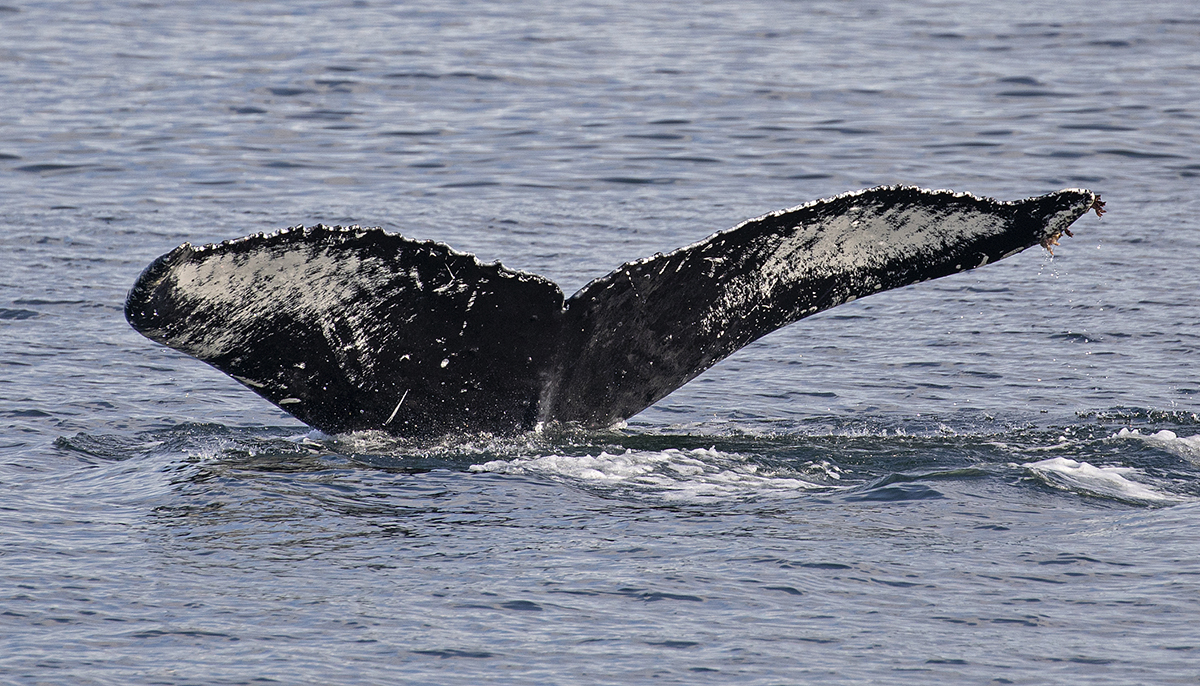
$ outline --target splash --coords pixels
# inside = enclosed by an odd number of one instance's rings
[[[1129,478],[1140,475],[1139,469],[1127,467],[1098,467],[1086,462],[1079,462],[1061,457],[1057,457],[1021,465],[1032,472],[1034,476],[1048,485],[1066,491],[1127,502],[1140,503],[1159,503],[1178,502],[1180,498]]]
[[[1162,430],[1146,436],[1136,429],[1131,430],[1123,428],[1112,438],[1137,439],[1148,445],[1160,449],[1184,459],[1196,465],[1200,465],[1200,435],[1181,437],[1169,430]]]
[[[616,487],[632,487],[645,492],[655,493],[669,500],[691,500],[707,497],[740,497],[824,490],[831,488],[823,481],[840,479],[839,468],[826,462],[812,462],[795,471],[769,469],[749,462],[741,455],[703,448],[683,450],[673,448],[657,451],[627,450],[619,455],[602,451],[597,455],[548,455],[508,460],[496,460],[470,466],[470,471],[512,474],[538,474],[594,485]]]

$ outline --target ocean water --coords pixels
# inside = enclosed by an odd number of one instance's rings
[[[6,0],[0,10],[0,680],[4,684],[448,684],[833,683],[1192,684],[1200,680],[1200,267],[1200,7],[1190,2],[728,2],[339,2],[77,3]],[[139,337],[121,315],[125,293],[146,263],[183,242],[205,243],[298,224],[365,224],[433,240],[557,280],[567,294],[625,261],[682,246],[755,215],[845,191],[896,182],[1012,199],[1078,186],[1102,193],[1110,212],[1081,219],[1053,257],[1038,247],[989,267],[846,304],[763,338],[620,427],[594,433],[558,428],[509,439],[471,434],[422,443],[369,434],[329,436],[311,431],[212,368]]]

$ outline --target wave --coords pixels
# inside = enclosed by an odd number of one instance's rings
[[[1151,504],[1181,502],[1183,498],[1142,482],[1135,478],[1146,478],[1137,468],[1112,466],[1102,467],[1061,457],[1056,457],[1021,465],[1032,473],[1036,479],[1052,487],[1075,493],[1137,504]]]
[[[1200,435],[1195,435],[1188,437],[1180,437],[1175,432],[1165,429],[1149,435],[1144,435],[1137,429],[1122,428],[1113,438],[1130,439],[1139,440],[1145,444],[1165,451],[1182,458],[1200,467]]]
[[[588,431],[559,427],[513,436],[471,434],[426,441],[403,439],[373,431],[332,436],[288,427],[231,427],[218,424],[188,424],[129,434],[78,434],[56,440],[56,448],[86,462],[140,459],[237,475],[260,473],[315,473],[333,470],[377,470],[415,474],[437,470],[481,474],[516,475],[553,482],[601,496],[665,502],[791,497],[861,501],[907,501],[959,496],[1001,483],[1023,489],[1036,483],[1085,497],[1143,506],[1194,500],[1199,495],[1200,435],[1182,436],[1162,426],[1117,429],[1106,421],[1048,427],[982,422],[974,427],[935,421],[897,425],[868,417],[852,423],[817,419],[807,426],[768,432],[692,433],[677,427],[641,427]],[[1121,448],[1126,441],[1135,441],[1143,450]]]
[[[596,455],[550,455],[491,461],[470,466],[470,471],[512,474],[535,474],[603,486],[633,486],[644,492],[654,492],[669,500],[694,500],[713,497],[720,498],[831,490],[831,484],[841,478],[841,470],[828,462],[808,462],[796,470],[766,468],[743,455],[702,448],[687,450],[670,448],[663,450],[628,450],[617,455],[602,451]]]

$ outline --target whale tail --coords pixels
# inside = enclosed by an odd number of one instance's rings
[[[157,259],[140,275],[126,302],[126,318],[141,334],[212,365],[307,424],[330,433],[375,429],[406,436],[431,436],[459,431],[514,432],[555,421],[603,428],[636,414],[747,344],[787,324],[856,298],[986,265],[1037,244],[1052,246],[1090,208],[1100,214],[1104,205],[1092,191],[1072,189],[1014,202],[908,187],[881,187],[845,194],[757,217],[684,248],[632,262],[590,283],[566,300],[558,286],[541,277],[489,264],[440,244],[358,227],[299,227],[196,248],[188,243]]]

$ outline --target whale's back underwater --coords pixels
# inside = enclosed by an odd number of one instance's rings
[[[515,432],[553,421],[603,428],[636,414],[747,344],[789,323],[866,295],[983,266],[1038,244],[1050,247],[1083,213],[1103,206],[1094,193],[1076,188],[1014,202],[908,187],[882,187],[844,194],[755,218],[689,246],[629,263],[590,283],[566,301],[557,285],[541,277],[485,263],[440,244],[358,227],[300,227],[199,247],[184,244],[146,267],[125,302],[127,319],[141,334],[216,367],[307,424],[329,433],[375,429],[405,436],[439,435],[458,431]]]

